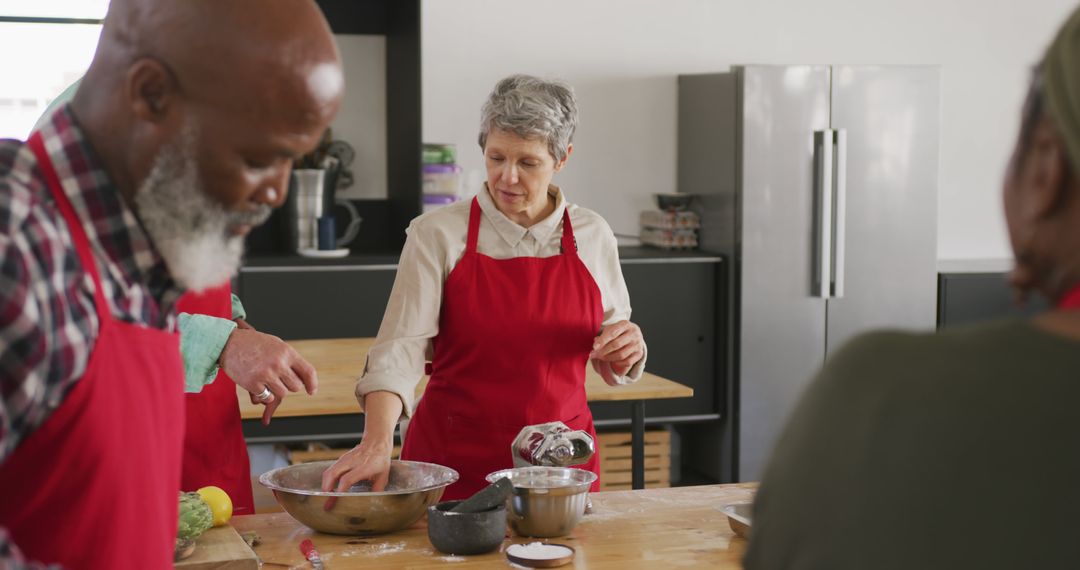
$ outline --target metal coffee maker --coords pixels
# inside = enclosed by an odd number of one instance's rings
[[[289,191],[283,210],[288,249],[302,254],[322,250],[332,250],[345,247],[356,238],[362,220],[355,206],[348,199],[336,199],[334,195],[337,183],[337,169],[294,169],[291,174]],[[337,206],[344,208],[348,216],[343,235],[336,236],[334,210]],[[324,231],[320,240],[320,225]],[[327,236],[327,225],[330,229]]]
[[[521,430],[511,445],[514,467],[541,466],[565,467],[583,464],[589,461],[595,453],[595,440],[589,433],[581,430],[570,430],[564,423],[556,421],[537,425],[527,426]]]

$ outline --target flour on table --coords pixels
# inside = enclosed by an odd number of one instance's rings
[[[406,542],[400,541],[402,542],[388,543],[382,543],[373,545],[369,548],[364,550],[364,555],[373,555],[378,556],[397,553],[405,550],[406,546]]]

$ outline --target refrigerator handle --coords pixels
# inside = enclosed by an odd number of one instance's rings
[[[833,254],[833,260],[831,276],[832,287],[831,294],[832,298],[842,298],[844,293],[844,279],[846,211],[846,178],[847,144],[846,129],[838,129],[834,131],[835,137],[835,148],[833,170],[832,174],[834,187],[833,208],[833,230],[832,234]]]
[[[813,277],[811,289],[812,296],[828,299],[831,292],[832,261],[833,205],[834,131],[827,129],[814,132],[815,187],[814,191],[815,235],[813,269]]]

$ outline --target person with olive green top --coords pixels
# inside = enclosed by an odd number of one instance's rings
[[[854,340],[831,359],[808,389],[776,447],[756,498],[750,543],[744,563],[747,570],[776,569],[1077,568],[1080,562],[1080,316],[1080,14],[1077,10],[1066,22],[1036,70],[1024,110],[1018,142],[1005,177],[1003,201],[1016,264],[1010,280],[1021,296],[1032,290],[1055,302],[1056,308],[1032,319],[1005,321],[935,334],[873,333]]]

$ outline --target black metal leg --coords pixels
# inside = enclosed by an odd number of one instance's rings
[[[632,451],[632,489],[644,489],[644,403],[642,400],[632,401],[631,417],[632,423],[632,439],[631,443]]]

